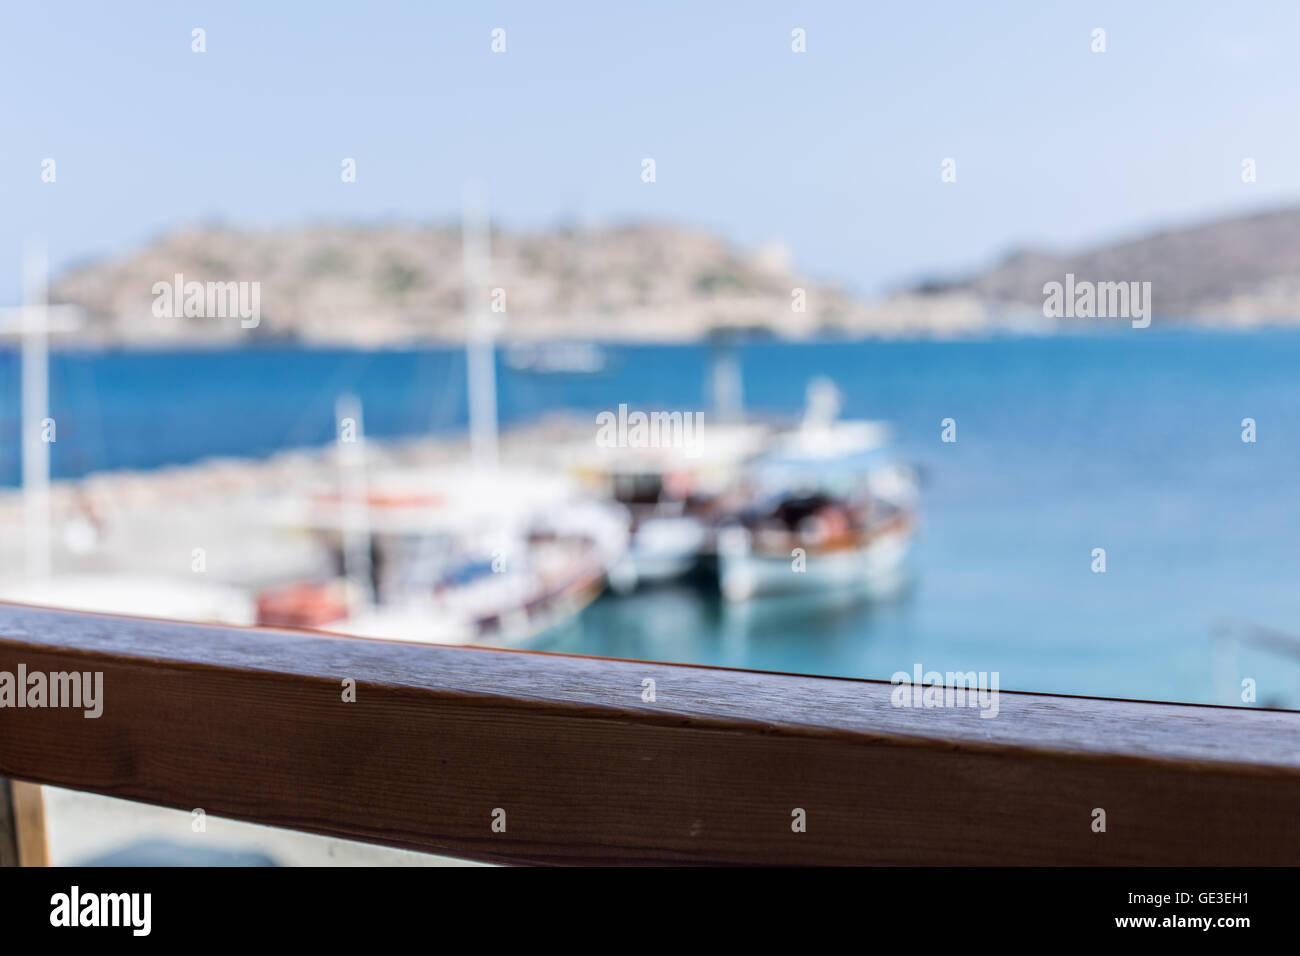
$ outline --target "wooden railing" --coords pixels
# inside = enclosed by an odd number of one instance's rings
[[[967,706],[923,709],[892,707],[887,683],[495,650],[392,643],[286,631],[226,628],[8,606],[0,606],[0,672],[103,672],[103,716],[88,720],[79,709],[0,709],[0,775],[270,825],[482,860],[525,863],[873,864],[1300,864],[1300,713],[1001,692],[995,719]]]

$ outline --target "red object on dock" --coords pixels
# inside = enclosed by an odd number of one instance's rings
[[[346,617],[347,609],[345,604],[329,585],[300,584],[262,593],[257,598],[257,614],[258,624],[263,626],[318,627]]]

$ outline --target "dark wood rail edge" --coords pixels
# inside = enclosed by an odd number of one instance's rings
[[[1300,863],[1300,713],[1001,692],[995,719],[982,718],[978,707],[894,708],[887,683],[519,652],[360,640],[300,632],[216,627],[0,605],[0,673],[103,672],[103,712],[96,720],[73,708],[0,708],[0,776],[313,832],[476,859],[519,863],[1292,865]],[[345,701],[345,681],[356,681],[355,701]],[[1096,832],[1097,808],[1105,811],[1105,832]]]
[[[49,866],[49,857],[46,842],[43,802],[39,785],[0,778],[0,867],[15,866]]]

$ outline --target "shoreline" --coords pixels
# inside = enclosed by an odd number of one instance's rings
[[[779,345],[788,347],[852,344],[960,344],[1025,339],[1101,338],[1130,331],[1126,319],[1081,319],[1044,324],[995,323],[973,330],[925,330],[915,333],[832,331],[803,336],[785,336],[773,331],[747,331],[736,335],[688,337],[601,337],[576,334],[557,337],[502,336],[493,343],[498,351],[580,343],[598,348],[633,348]],[[418,351],[461,352],[465,347],[465,339],[434,337],[381,343],[336,339],[277,337],[176,338],[145,341],[77,341],[68,335],[54,334],[48,339],[51,354],[187,354],[294,351],[298,352],[380,354]],[[1300,319],[1282,318],[1232,322],[1155,316],[1149,328],[1132,330],[1163,335],[1239,335],[1300,332]],[[0,354],[19,354],[22,344],[0,340]]]

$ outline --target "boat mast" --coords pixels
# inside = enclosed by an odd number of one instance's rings
[[[487,307],[490,249],[489,226],[485,202],[480,191],[470,184],[462,192],[463,211],[462,232],[466,326],[467,380],[471,453],[474,466],[480,469],[495,469],[498,459],[498,419],[495,364],[495,330],[492,317]]]
[[[43,240],[29,239],[24,248],[21,380],[21,437],[26,573],[31,578],[48,577],[51,571],[50,497],[50,448],[43,436],[48,410],[47,256]]]
[[[21,344],[21,384],[19,414],[21,431],[21,480],[24,520],[24,563],[27,577],[46,578],[52,571],[50,496],[50,448],[45,436],[46,423],[49,418],[48,337],[51,331],[69,332],[79,330],[85,322],[81,307],[68,305],[50,306],[48,302],[48,265],[44,241],[33,236],[24,243],[22,304],[16,309],[0,310],[0,336],[14,335]]]
[[[369,517],[363,411],[360,399],[351,393],[336,398],[337,456],[339,470],[340,524],[344,575],[350,584],[348,598],[352,615],[375,602],[371,556],[371,533]]]

